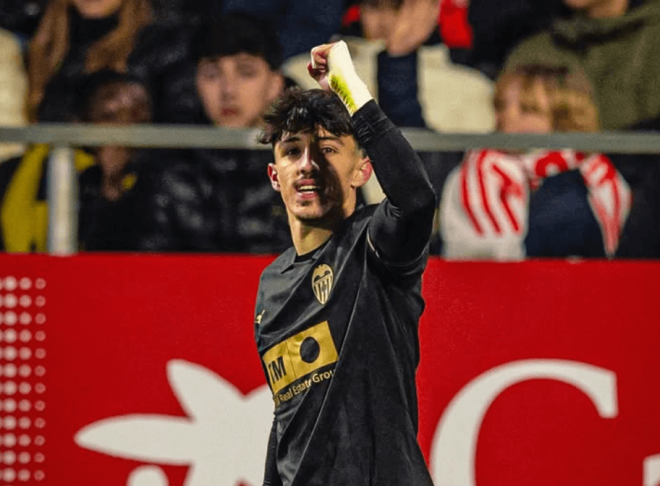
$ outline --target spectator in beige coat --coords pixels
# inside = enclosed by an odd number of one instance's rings
[[[352,36],[344,38],[349,47],[356,70],[392,121],[399,126],[420,126],[406,117],[402,120],[398,113],[392,111],[390,100],[383,100],[381,94],[381,79],[389,77],[388,82],[395,83],[418,84],[417,97],[421,106],[424,123],[428,128],[442,132],[491,132],[495,126],[495,114],[492,108],[493,82],[478,70],[452,62],[448,47],[441,43],[428,43],[431,33],[428,26],[419,21],[420,17],[432,20],[430,27],[436,26],[438,2],[423,0],[359,0],[362,37]],[[304,54],[287,60],[283,67],[283,73],[305,88],[314,88],[306,69],[309,55]],[[413,62],[412,75],[406,64],[407,60]],[[415,21],[418,26],[416,36],[409,35],[414,30]],[[405,68],[407,77],[403,78],[401,73]]]
[[[27,76],[19,42],[15,35],[4,29],[0,29],[0,125],[21,126],[27,124],[26,100],[27,92]],[[4,142],[0,147],[0,162],[20,154],[24,151],[24,145]]]

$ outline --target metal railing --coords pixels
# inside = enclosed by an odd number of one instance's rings
[[[63,255],[77,252],[77,214],[78,194],[72,147],[81,146],[118,145],[143,148],[220,148],[266,150],[271,148],[257,143],[258,130],[248,129],[230,129],[207,126],[163,125],[118,126],[114,127],[84,124],[40,124],[24,127],[0,127],[0,143],[9,142],[31,144],[48,144],[52,146],[47,177],[49,213],[48,253]],[[660,133],[605,132],[597,133],[555,133],[546,135],[530,134],[473,134],[439,133],[417,129],[402,129],[403,134],[415,149],[422,152],[443,151],[461,151],[488,147],[497,149],[520,150],[540,148],[551,149],[571,148],[578,151],[591,152],[645,154],[660,154]]]
[[[259,131],[248,129],[230,129],[207,126],[163,125],[110,127],[84,124],[42,124],[25,127],[0,127],[0,142],[41,143],[63,146],[76,146],[114,144],[133,147],[188,148],[192,147],[225,148],[269,149],[255,141]],[[607,132],[593,133],[556,133],[547,135],[527,134],[473,134],[439,133],[417,129],[402,129],[403,133],[417,151],[457,151],[476,148],[519,149],[546,148],[550,149],[571,148],[578,151],[598,151],[610,153],[660,154],[660,133]]]

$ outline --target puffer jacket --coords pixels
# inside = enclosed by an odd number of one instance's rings
[[[618,171],[621,173],[633,190],[633,206],[622,235],[617,255],[621,258],[639,259],[660,258],[660,190],[660,154],[612,154],[611,158]],[[660,132],[660,119],[643,122],[631,128],[634,130],[642,132]]]
[[[514,50],[507,60],[507,67],[531,63],[546,63],[569,66],[578,65],[586,73],[594,88],[594,94],[600,112],[602,128],[606,130],[627,128],[641,121],[657,118],[660,114],[660,54],[660,0],[646,0],[642,5],[630,8],[626,14],[617,18],[589,18],[577,14],[569,18],[554,21],[550,29],[527,40]]]
[[[94,228],[84,230],[85,250],[119,250],[165,252],[231,252],[273,254],[280,252],[292,245],[285,209],[280,196],[272,187],[267,176],[267,164],[273,159],[270,151],[200,149],[168,151],[141,163],[137,171],[137,181],[122,202],[101,204],[96,200],[96,217],[83,207],[87,221],[103,221]]]
[[[191,123],[197,120],[202,110],[194,84],[195,65],[191,60],[192,31],[179,26],[152,24],[143,28],[138,34],[135,46],[127,61],[127,72],[145,83],[153,98],[154,121],[168,123]],[[77,101],[77,94],[85,80],[85,61],[88,49],[96,41],[114,29],[118,22],[118,15],[100,19],[83,19],[73,7],[70,11],[70,32],[71,46],[59,69],[47,85],[37,115],[39,122],[63,122],[75,120]]]

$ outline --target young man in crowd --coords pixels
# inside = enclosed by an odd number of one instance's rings
[[[136,194],[130,204],[134,207],[130,231],[125,232],[123,240],[115,240],[110,248],[104,238],[95,238],[95,244],[86,246],[88,250],[106,250],[277,253],[291,245],[285,212],[281,200],[273,192],[263,170],[270,160],[270,155],[265,150],[191,149],[163,152],[140,171],[134,190]],[[195,45],[194,74],[197,91],[201,104],[200,123],[229,128],[255,128],[260,126],[265,108],[284,90],[285,82],[279,70],[282,59],[278,38],[268,23],[243,14],[235,14],[211,19],[200,27]]]
[[[215,125],[230,128],[248,128],[260,126],[263,114],[268,105],[281,93],[284,87],[284,79],[279,70],[282,62],[281,50],[278,37],[267,22],[244,14],[232,14],[207,24],[201,29],[197,43],[196,56],[196,86],[207,119]]]
[[[289,486],[374,484],[379,486],[432,485],[431,479],[417,440],[417,402],[415,374],[419,359],[418,326],[424,305],[421,293],[421,275],[426,265],[436,197],[420,159],[391,121],[384,115],[355,71],[345,42],[313,48],[310,72],[323,89],[306,91],[292,90],[284,94],[265,118],[266,126],[261,142],[273,145],[274,162],[267,167],[273,188],[283,196],[294,245],[262,272],[255,310],[256,343],[275,403],[275,414],[269,442],[264,484]],[[356,208],[357,191],[371,176],[373,164],[387,198],[377,205]]]

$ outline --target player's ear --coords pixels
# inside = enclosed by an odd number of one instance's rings
[[[280,186],[276,167],[274,163],[269,163],[268,168],[268,176],[271,182],[273,189],[279,192],[280,192]]]
[[[367,183],[371,176],[373,171],[373,167],[369,157],[365,155],[360,161],[353,175],[353,181],[352,185],[356,188],[360,187]]]

